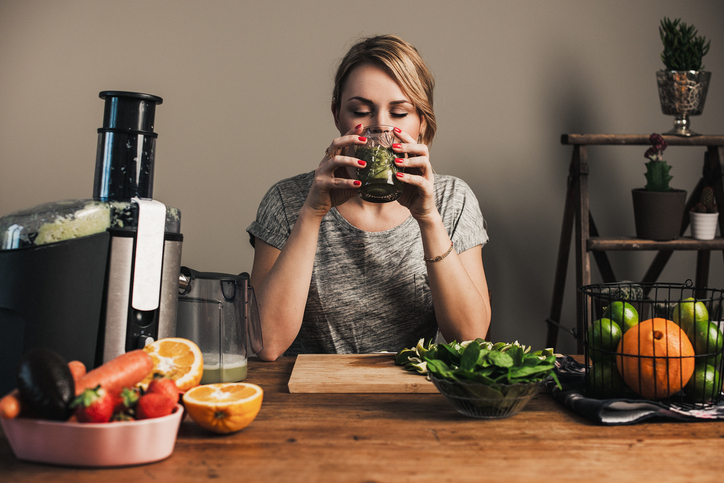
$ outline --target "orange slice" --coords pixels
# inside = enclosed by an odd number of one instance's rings
[[[193,388],[186,392],[183,397],[184,405],[189,415],[194,422],[203,428],[216,433],[229,433],[241,430],[249,425],[255,418],[260,410],[263,397],[263,391],[258,385],[240,382],[238,383],[222,383],[202,385]]]
[[[192,341],[182,338],[165,338],[154,342],[146,346],[143,350],[151,356],[154,364],[154,370],[138,385],[146,389],[153,378],[153,374],[159,373],[174,380],[180,391],[185,391],[199,385],[203,372],[203,358],[199,347]]]

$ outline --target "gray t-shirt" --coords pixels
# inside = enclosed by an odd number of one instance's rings
[[[311,282],[301,329],[296,339],[285,355],[304,353],[367,353],[381,351],[395,351],[415,345],[420,338],[435,337],[437,328],[418,222],[411,216],[398,226],[383,232],[366,232],[352,225],[333,207],[322,220]],[[281,250],[285,245],[310,188],[315,173],[311,172],[277,182],[265,195],[259,207],[256,220],[246,229],[253,245],[255,236]],[[435,175],[435,199],[444,224],[458,253],[486,243],[488,239],[477,199],[465,181],[451,176]]]

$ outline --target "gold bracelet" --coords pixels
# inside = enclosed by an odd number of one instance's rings
[[[438,262],[444,259],[445,258],[452,252],[453,248],[453,242],[451,242],[451,244],[449,248],[443,255],[432,258],[427,258],[423,257],[423,261],[430,263]]]

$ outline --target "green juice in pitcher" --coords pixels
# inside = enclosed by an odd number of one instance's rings
[[[247,377],[247,360],[236,360],[229,363],[224,363],[222,368],[219,364],[208,365],[204,364],[204,369],[202,378],[200,384],[207,384],[225,382],[239,382],[243,380]]]

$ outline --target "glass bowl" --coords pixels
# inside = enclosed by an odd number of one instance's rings
[[[437,378],[431,373],[430,378],[440,393],[445,396],[459,413],[469,417],[485,419],[499,419],[511,417],[520,412],[533,397],[537,395],[542,384],[541,382],[489,385],[478,382],[468,381],[451,381]]]

